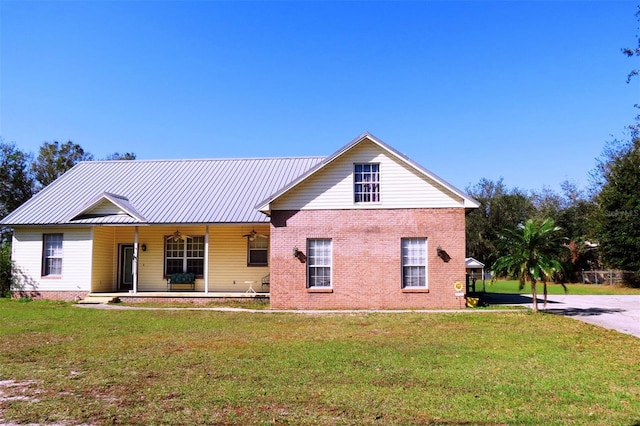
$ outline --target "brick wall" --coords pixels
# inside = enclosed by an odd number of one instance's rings
[[[346,309],[350,308],[371,309],[419,309],[458,308],[464,305],[464,300],[455,297],[453,286],[456,281],[465,282],[465,214],[462,208],[439,209],[272,211],[270,268],[271,280],[271,308],[323,309]],[[318,292],[306,288],[306,264],[293,256],[294,246],[306,255],[308,238],[332,238],[332,292]],[[401,286],[401,238],[427,237],[428,293],[403,290]],[[451,257],[446,263],[437,254],[438,245]]]
[[[28,297],[37,300],[55,300],[73,302],[83,299],[90,292],[84,291],[27,291],[17,290],[11,292],[11,297],[14,299],[18,299],[24,297]]]

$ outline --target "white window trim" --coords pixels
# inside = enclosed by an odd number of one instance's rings
[[[183,251],[182,256],[178,257],[171,257],[167,256],[167,239],[171,236],[165,236],[164,259],[164,271],[166,277],[167,275],[167,260],[173,260],[180,259],[183,261],[182,270],[183,273],[187,271],[188,260],[202,260],[204,266],[205,253],[206,249],[205,238],[203,235],[195,235],[193,236],[184,236],[182,240],[184,244],[183,245]],[[188,251],[187,247],[189,238],[203,238],[203,256],[194,257],[187,255]],[[202,275],[196,273],[196,277],[203,277],[205,272],[204,270]]]
[[[332,239],[328,238],[311,238],[307,240],[307,284],[307,289],[333,289],[333,243]],[[311,265],[311,252],[310,248],[312,243],[317,241],[322,241],[329,242],[329,263],[320,265]],[[311,284],[311,268],[324,268],[329,267],[329,286],[319,286]]]
[[[429,288],[428,265],[428,238],[424,237],[408,237],[401,239],[401,285],[403,289],[410,289],[408,290],[417,289],[423,290]],[[404,243],[409,240],[419,240],[424,241],[424,264],[405,264],[404,247]],[[424,285],[415,285],[409,286],[405,285],[405,267],[424,267],[424,278],[425,280]]]
[[[377,204],[381,204],[381,164],[372,162],[371,163],[365,162],[358,162],[353,164],[353,201],[355,205]],[[357,185],[360,184],[364,185],[367,182],[356,182],[356,166],[363,166],[368,165],[373,166],[377,166],[377,182],[371,182],[371,185],[377,184],[377,191],[364,192],[360,192],[361,195],[367,195],[371,196],[377,193],[377,200],[373,201],[357,201],[356,198],[358,193],[356,190]]]
[[[62,271],[64,255],[64,238],[63,233],[44,233],[43,236],[42,268],[41,272],[41,276],[46,277],[58,277],[62,276]],[[48,257],[48,246],[47,248],[48,239],[52,237],[59,237],[60,241],[60,246],[59,253]],[[60,259],[60,273],[51,273],[48,267],[48,259]]]
[[[252,242],[249,238],[247,241],[247,266],[257,267],[264,266],[268,266],[269,262],[269,242],[268,238],[260,238],[266,240],[267,244],[266,248],[252,248],[251,245]],[[266,251],[266,262],[263,263],[251,262],[251,251]],[[253,241],[257,241],[259,237],[255,237],[257,238]]]

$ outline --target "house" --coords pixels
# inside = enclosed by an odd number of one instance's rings
[[[18,278],[15,290],[50,299],[76,300],[89,294],[116,293],[135,302],[151,298],[205,300],[221,297],[241,297],[268,294],[273,308],[315,309],[372,308],[450,308],[460,306],[453,285],[465,281],[465,215],[479,203],[369,133],[364,133],[328,157],[160,161],[152,160],[81,162],[0,222],[13,228],[12,254]]]

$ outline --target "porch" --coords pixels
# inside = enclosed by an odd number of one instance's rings
[[[128,298],[186,298],[190,299],[211,298],[245,298],[252,294],[268,294],[269,290],[269,225],[264,223],[242,225],[174,226],[145,226],[97,227],[93,229],[92,236],[93,241],[90,294],[114,294],[121,299]],[[188,275],[192,278],[187,282],[181,281],[172,283],[169,279],[175,275]]]

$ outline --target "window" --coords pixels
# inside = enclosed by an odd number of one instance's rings
[[[58,276],[62,275],[63,243],[63,234],[43,234],[43,257],[42,276]]]
[[[268,250],[269,242],[268,238],[254,237],[253,240],[248,239],[248,266],[268,266]]]
[[[184,239],[171,236],[167,236],[165,250],[165,277],[175,273],[193,273],[197,276],[204,276],[204,236],[185,236]]]
[[[403,288],[427,288],[426,275],[426,238],[404,238],[402,241],[402,270]]]
[[[356,203],[379,202],[380,200],[379,185],[379,164],[366,163],[364,164],[354,164],[354,200]]]
[[[308,270],[308,288],[314,288],[320,287],[322,288],[331,287],[332,244],[331,239],[310,239],[308,242],[308,256],[307,260]]]

